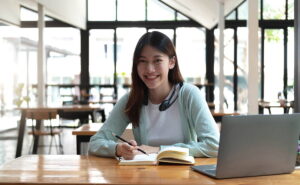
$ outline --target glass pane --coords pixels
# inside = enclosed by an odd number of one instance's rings
[[[88,20],[91,21],[112,21],[116,20],[116,0],[88,0]]]
[[[277,101],[278,99],[278,94],[283,92],[283,73],[284,65],[283,50],[284,52],[283,45],[283,30],[273,29],[266,29],[265,32],[265,55],[264,62],[265,60],[264,72],[265,76],[264,83],[264,96],[266,101]],[[274,112],[277,109],[274,109],[274,111],[272,109],[272,113]],[[281,108],[280,111],[282,111]],[[281,112],[276,112],[279,113]]]
[[[275,0],[277,1],[271,0],[264,0],[263,3],[263,18],[266,19],[285,19],[285,0]]]
[[[114,30],[110,29],[106,30],[91,30],[90,33],[90,45],[89,52],[90,62],[89,66],[90,78],[90,83],[93,84],[113,84],[114,76]]]
[[[288,28],[288,45],[287,52],[288,67],[287,65],[288,73],[288,86],[286,90],[287,92],[287,100],[290,101],[294,100],[294,65],[294,28]]]
[[[248,4],[246,0],[238,9],[238,19],[241,20],[248,20]]]
[[[238,102],[237,108],[238,106],[238,112],[245,113],[247,113],[248,107],[247,108],[248,99],[247,94],[248,92],[247,88],[248,88],[247,84],[248,72],[247,53],[247,45],[248,29],[246,28],[238,28],[237,34],[238,34],[237,58],[237,62],[238,68],[237,66],[238,81],[238,85],[237,83],[238,91],[237,89],[238,95],[238,99],[237,104]]]
[[[177,13],[177,20],[189,20],[189,18],[178,12]]]
[[[24,71],[20,73],[21,78],[19,80],[17,75],[17,71],[21,71],[21,68],[17,66],[19,61],[17,60],[18,54],[18,46],[19,48],[21,43],[20,38],[18,34],[18,28],[11,26],[0,26],[0,48],[1,52],[0,69],[0,96],[1,94],[0,100],[1,110],[3,111],[8,109],[12,109],[18,105],[14,101],[17,97],[21,97],[25,94],[23,89],[20,90],[19,96],[14,92],[17,87],[22,83],[21,80],[25,73]]]
[[[132,65],[133,53],[137,43],[141,36],[145,33],[146,33],[146,29],[144,28],[118,28],[117,31],[117,67],[118,83],[121,84],[130,84],[131,82],[131,73]],[[118,92],[118,97],[120,97],[129,89],[123,89],[121,88]]]
[[[235,20],[236,18],[236,11],[232,11],[227,17],[226,15],[226,20]]]
[[[63,101],[70,101],[76,93],[74,87],[59,87],[56,85],[63,84],[70,84],[75,85],[80,84],[81,61],[80,58],[80,33],[78,29],[72,28],[45,28],[45,39],[47,58],[46,57],[47,65],[47,72],[46,83],[49,85],[47,89],[47,105],[62,105]]]
[[[37,13],[25,8],[21,8],[20,13],[21,22],[22,21],[37,21],[38,19],[38,15]]]
[[[233,61],[234,51],[234,44],[233,35],[234,31],[231,29],[226,29],[224,32],[224,64],[223,68],[224,72],[224,110],[227,110],[234,111],[234,100],[233,83],[234,65]],[[216,29],[215,34],[215,55],[218,59],[216,63],[215,64],[215,75],[216,77],[215,82],[219,82],[219,73],[220,69],[219,65],[219,46],[220,48],[219,41],[219,29]],[[218,85],[216,85],[215,92],[215,101],[217,106],[219,103],[219,90]]]
[[[26,80],[27,88],[29,89],[26,89],[30,98],[29,106],[35,106],[37,102],[36,90],[37,78],[37,49],[38,33],[36,28],[22,28],[20,33],[21,37],[21,50],[25,52],[26,53],[22,55],[26,57],[27,58],[20,58],[18,59],[26,63],[27,68],[26,71],[26,76],[27,74]]]
[[[288,19],[294,19],[294,0],[288,0]]]
[[[65,50],[63,51],[58,51],[55,53],[60,53],[66,55],[80,55],[80,33],[79,29],[73,28],[51,28],[47,27],[45,30],[45,41],[46,45],[53,47],[56,47],[52,49],[56,49]]]
[[[147,11],[148,15],[147,16],[148,20],[175,20],[175,11],[164,4],[160,2],[157,0],[147,0],[147,6],[148,10]]]
[[[202,27],[201,29],[197,28],[178,28],[176,31],[177,38],[176,39],[176,47],[178,58],[179,65],[182,75],[186,82],[197,84],[203,84],[207,82],[205,77],[206,71],[205,48],[205,31]]]
[[[118,0],[118,15],[117,20],[122,21],[134,21],[145,20],[145,0]]]
[[[37,35],[34,29],[17,28],[12,26],[0,26],[0,47],[2,58],[0,62],[0,107],[3,111],[7,110],[11,110],[16,107],[36,106],[36,102],[35,100],[36,96],[32,90],[32,84],[37,82],[36,62],[37,58],[36,48],[37,42],[25,36],[28,35]],[[30,30],[33,33],[28,34]]]

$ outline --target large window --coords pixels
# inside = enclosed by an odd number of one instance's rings
[[[115,93],[117,88],[119,97],[129,90],[126,84],[130,84],[133,51],[139,38],[147,31],[159,30],[169,36],[175,43],[179,61],[179,65],[184,78],[187,82],[201,85],[206,84],[208,76],[206,69],[207,61],[214,61],[215,75],[210,75],[210,82],[215,81],[215,95],[214,99],[217,107],[218,99],[218,36],[215,37],[214,60],[211,60],[212,56],[206,56],[206,33],[203,27],[158,0],[88,0],[88,31],[90,35],[89,40],[89,82],[84,82],[90,84],[92,88],[90,92],[98,98],[102,92],[103,88],[108,88]],[[294,31],[290,23],[293,18],[294,9],[293,0],[263,0],[261,28],[264,32],[264,40],[260,42],[262,46],[262,52],[258,59],[259,67],[264,72],[259,81],[261,94],[265,100],[276,101],[279,93],[287,94],[286,98],[293,101],[294,65],[294,52],[293,47]],[[80,55],[84,52],[80,46],[80,30],[73,28],[55,28],[45,27],[45,39],[47,70],[46,74],[47,94],[48,104],[61,104],[66,98],[79,94],[80,77],[82,68]],[[21,95],[30,97],[29,105],[36,105],[37,61],[37,44],[38,38],[37,28],[16,28],[17,31],[2,31],[13,27],[1,27],[1,45],[5,51],[6,61],[15,61],[7,64],[2,61],[1,66],[7,65],[6,69],[1,71],[1,76],[8,74],[9,78],[14,82],[9,84],[1,77],[0,82],[1,96],[10,97],[10,103],[6,103],[5,107],[13,107],[14,89],[19,86],[23,86]],[[226,18],[225,43],[224,73],[225,77],[225,86],[224,93],[229,111],[247,112],[247,73],[248,69],[247,58],[247,34],[246,21],[248,17],[247,2],[244,2]],[[37,13],[21,7],[21,21],[37,21]],[[213,27],[213,31],[216,36],[218,29]],[[277,20],[284,21],[283,24],[276,24]],[[45,19],[51,21],[58,23],[49,17]],[[276,86],[272,83],[276,78]],[[162,26],[160,21],[167,23]],[[237,70],[237,77],[233,76]],[[264,66],[260,65],[264,62]],[[283,69],[287,66],[287,70]]]

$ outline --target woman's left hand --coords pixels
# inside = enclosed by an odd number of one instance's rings
[[[146,145],[142,145],[137,148],[139,148],[143,150],[147,153],[149,154],[152,153],[158,153],[160,149],[159,147],[155,147]]]

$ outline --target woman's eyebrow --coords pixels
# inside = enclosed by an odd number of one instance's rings
[[[159,55],[155,55],[152,57],[157,58],[163,57],[163,55],[161,55],[157,54]],[[142,55],[138,57],[139,59],[142,58],[148,58],[146,56],[142,56]]]

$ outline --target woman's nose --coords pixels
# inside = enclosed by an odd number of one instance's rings
[[[153,63],[149,62],[148,64],[147,62],[146,68],[147,72],[151,72],[155,71],[155,67]]]

